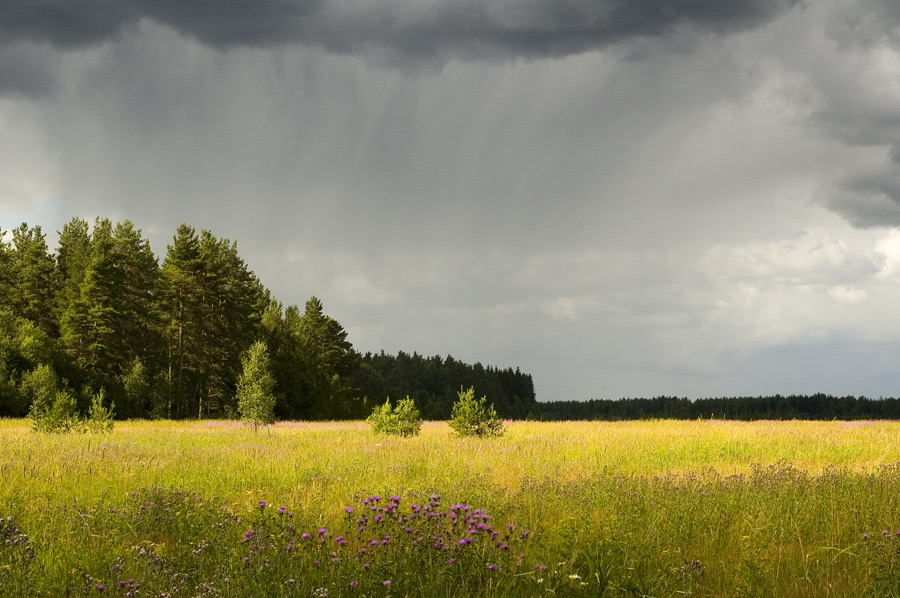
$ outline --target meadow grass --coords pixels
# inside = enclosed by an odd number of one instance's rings
[[[0,420],[0,595],[5,596],[543,596],[900,596],[900,570],[897,566],[900,522],[900,422],[736,422],[715,420],[620,422],[508,422],[505,437],[493,439],[458,439],[445,423],[427,422],[413,439],[375,436],[363,422],[315,423],[285,422],[255,433],[234,422],[121,422],[107,435],[45,435],[32,433],[24,420]]]

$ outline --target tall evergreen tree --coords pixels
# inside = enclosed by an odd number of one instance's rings
[[[319,418],[345,418],[364,414],[364,407],[353,403],[354,393],[349,385],[349,381],[359,362],[359,357],[347,339],[347,333],[339,323],[329,316],[325,315],[322,302],[314,295],[306,304],[305,310],[299,322],[299,337],[314,373],[314,385],[311,399]]]
[[[189,410],[200,416],[234,408],[234,389],[241,366],[239,356],[255,339],[261,314],[268,300],[263,287],[238,255],[236,243],[217,239],[206,230],[198,237],[192,227],[182,224],[169,250],[161,272],[169,324],[167,330],[170,375],[176,394],[176,414],[187,417]]]
[[[122,282],[121,293],[117,298],[118,327],[125,345],[117,371],[122,372],[127,364],[136,358],[154,367],[163,363],[163,342],[162,317],[158,303],[159,285],[159,266],[148,242],[129,220],[116,224],[113,236],[113,252]]]
[[[77,281],[78,296],[71,298],[60,318],[63,343],[72,359],[88,376],[92,385],[103,386],[109,377],[115,374],[114,365],[119,358],[122,343],[116,325],[119,316],[117,295],[121,294],[122,283],[113,252],[112,225],[108,219],[96,219],[90,244],[90,254],[82,275],[74,266],[71,278],[66,280],[63,293],[67,294],[72,291]],[[64,264],[75,261],[70,254]],[[64,303],[68,297],[62,296]]]
[[[167,255],[161,270],[162,286],[167,323],[166,336],[168,343],[168,371],[171,393],[167,408],[167,417],[182,417],[186,415],[185,405],[188,394],[197,391],[197,374],[200,368],[198,359],[202,343],[203,284],[204,280],[203,264],[200,252],[200,241],[193,227],[182,223],[168,248]]]
[[[205,405],[207,413],[219,411],[224,407],[233,407],[234,386],[242,368],[239,357],[251,344],[257,335],[260,318],[268,301],[263,287],[238,254],[236,243],[226,239],[217,239],[208,231],[201,232],[200,253],[204,268],[203,289],[203,308],[201,366],[203,373],[203,391],[198,397],[198,416],[202,417]]]
[[[13,231],[13,243],[15,247],[11,254],[11,266],[13,285],[13,290],[10,303],[13,307],[15,313],[32,321],[49,334],[56,336],[58,330],[53,308],[55,261],[48,251],[46,240],[40,226],[30,228],[24,223]]]
[[[80,290],[89,265],[91,260],[91,238],[87,221],[74,217],[70,222],[64,225],[63,230],[59,233],[59,240],[56,261],[56,279],[57,283],[56,294],[57,315],[61,325],[67,311],[80,296]]]

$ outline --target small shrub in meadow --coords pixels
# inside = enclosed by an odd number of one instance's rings
[[[103,405],[105,393],[102,389],[93,396],[91,405],[84,423],[88,432],[98,433],[111,432],[114,426],[113,415],[114,404],[110,403],[109,409]]]
[[[373,431],[378,434],[384,434],[404,437],[415,436],[420,433],[422,418],[412,399],[407,396],[392,408],[389,398],[382,406],[376,406],[372,413],[366,420],[371,426]]]
[[[474,388],[470,387],[467,391],[460,390],[458,394],[459,399],[453,406],[449,425],[461,436],[495,437],[502,436],[505,430],[492,404],[486,404],[487,398],[483,397],[479,400],[474,399]]]

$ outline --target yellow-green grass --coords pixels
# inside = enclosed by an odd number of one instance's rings
[[[234,422],[119,422],[109,435],[43,435],[30,432],[26,420],[0,420],[0,516],[10,516],[34,540],[46,592],[61,591],[75,576],[108,574],[109,562],[128,547],[144,541],[171,545],[181,542],[178,530],[157,529],[150,538],[106,520],[103,513],[127,506],[130,493],[157,487],[194,492],[248,522],[259,515],[258,501],[289,506],[299,527],[339,529],[347,524],[343,509],[372,494],[402,496],[404,505],[435,493],[486,510],[499,521],[534,530],[522,571],[505,579],[511,589],[507,593],[493,586],[479,589],[485,595],[516,595],[527,581],[530,594],[614,595],[807,596],[882,594],[893,584],[890,541],[875,547],[862,536],[900,528],[900,422],[773,422],[691,421],[507,423],[507,433],[499,439],[459,439],[444,422],[425,423],[420,436],[406,439],[375,436],[363,422],[315,423],[286,422],[255,433]],[[428,595],[435,587],[403,586],[410,595]],[[445,587],[440,595],[455,595]]]

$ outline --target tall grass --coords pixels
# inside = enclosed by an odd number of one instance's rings
[[[110,435],[34,435],[23,420],[0,420],[0,595],[260,596],[900,596],[894,532],[900,528],[900,422],[724,422],[508,423],[506,436],[497,439],[458,439],[444,423],[424,423],[421,435],[409,439],[375,436],[365,423],[282,423],[256,434],[234,422],[120,422]],[[451,506],[481,510],[491,518],[468,534],[452,527]],[[413,506],[435,503],[431,520],[414,518]],[[376,506],[384,518],[356,523],[360,513]]]

